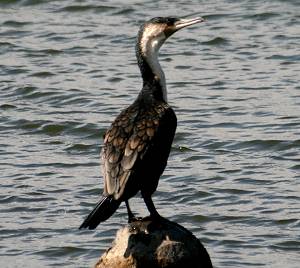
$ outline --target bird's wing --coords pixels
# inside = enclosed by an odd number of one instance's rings
[[[141,112],[134,104],[122,112],[119,115],[105,134],[104,143],[104,147],[102,151],[102,166],[105,184],[104,189],[104,195],[114,195],[117,200],[123,193],[126,184],[133,170],[133,168],[144,155],[151,146],[151,142],[159,130],[163,118],[167,110],[171,108],[165,103],[161,103]]]

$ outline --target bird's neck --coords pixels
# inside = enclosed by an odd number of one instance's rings
[[[160,40],[148,40],[142,36],[139,38],[136,49],[136,54],[143,81],[143,88],[142,93],[151,94],[155,99],[160,100],[167,102],[167,94],[165,76],[163,71],[159,63],[158,58],[158,52],[160,47],[163,42]]]

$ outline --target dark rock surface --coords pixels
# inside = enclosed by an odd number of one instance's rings
[[[212,266],[210,258],[206,250],[199,240],[188,230],[176,223],[165,219],[153,221],[149,218],[144,218],[133,222],[118,231],[112,247],[104,253],[94,268],[171,268],[180,268],[184,267],[189,268],[211,268]]]

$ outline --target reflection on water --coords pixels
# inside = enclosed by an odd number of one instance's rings
[[[190,14],[206,17],[207,21],[178,33],[167,42],[161,51],[161,62],[167,77],[169,101],[177,113],[178,127],[170,158],[154,199],[161,214],[187,227],[199,237],[209,252],[215,267],[298,267],[300,242],[299,175],[300,164],[299,151],[300,144],[299,67],[299,4],[297,0],[281,1],[220,1],[195,3],[179,1],[166,2],[152,1],[146,3],[131,1],[125,4],[111,1],[62,1],[8,0],[0,2],[0,136],[0,166],[2,177],[0,197],[1,214],[0,267],[41,267],[89,267],[110,244],[117,229],[126,223],[126,212],[124,207],[94,231],[77,231],[78,226],[93,206],[102,190],[99,161],[103,133],[120,110],[133,101],[142,85],[134,54],[135,35],[142,20],[159,15]],[[133,210],[144,216],[147,212],[140,198],[133,198]]]

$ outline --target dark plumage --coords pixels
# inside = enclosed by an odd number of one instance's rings
[[[164,18],[159,17],[151,20],[142,25],[138,35],[136,50],[138,64],[140,68],[143,80],[143,88],[134,103],[120,113],[107,131],[104,137],[104,147],[102,151],[102,165],[104,180],[104,185],[103,196],[93,210],[79,228],[87,228],[92,229],[96,228],[99,223],[109,218],[117,209],[124,200],[128,210],[129,220],[131,220],[134,216],[129,207],[128,200],[140,191],[150,213],[151,217],[160,217],[152,201],[151,196],[157,188],[158,181],[166,166],[177,123],[176,116],[174,112],[167,102],[166,95],[166,88],[164,74],[160,67],[157,58],[157,54],[160,47],[171,34],[184,27],[195,23],[203,21],[200,17],[192,20],[182,20],[175,18]]]

